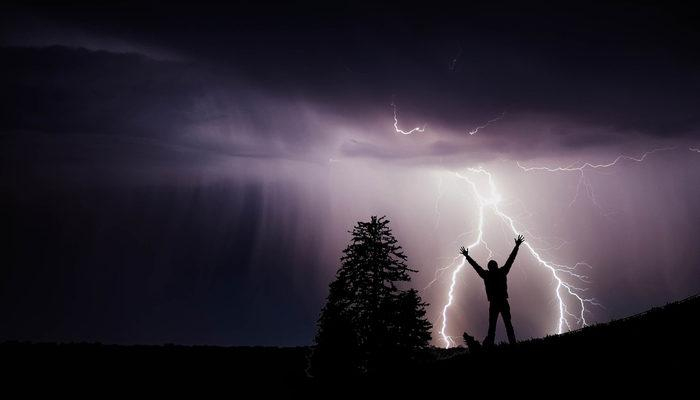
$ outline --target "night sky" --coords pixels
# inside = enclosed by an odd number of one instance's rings
[[[586,315],[590,322],[604,322],[700,292],[700,151],[700,65],[700,14],[690,8],[645,1],[561,6],[532,3],[423,3],[417,6],[371,2],[323,2],[292,5],[285,2],[141,3],[92,4],[48,2],[0,6],[0,206],[3,211],[0,255],[0,340],[241,345],[311,345],[316,321],[354,222],[385,214],[416,270],[412,284],[430,304],[428,316],[438,329],[450,273],[426,289],[437,269],[450,263],[460,246],[474,242],[477,206],[469,185],[454,175],[480,166],[492,173],[507,210],[531,244],[557,264],[584,262],[586,296],[597,300]],[[553,280],[530,255],[522,251],[508,280],[517,336],[536,337],[557,331]],[[458,278],[455,302],[450,311],[451,335],[486,333],[487,303],[482,284],[470,269]],[[505,261],[515,236],[491,215],[483,228],[495,260]],[[607,164],[622,154],[637,157],[656,149],[641,162],[625,159],[610,168],[584,171],[525,171],[517,166],[565,167],[575,162]],[[475,258],[485,266],[489,254],[484,246],[472,250]],[[394,129],[399,129],[426,128],[407,136]],[[442,344],[434,328],[433,344]]]

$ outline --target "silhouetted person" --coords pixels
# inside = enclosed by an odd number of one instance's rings
[[[509,342],[513,345],[516,341],[514,331],[511,320],[510,308],[508,300],[507,285],[507,275],[511,268],[517,254],[519,247],[524,242],[524,237],[520,234],[515,240],[515,246],[503,267],[499,268],[497,262],[493,260],[488,261],[488,270],[484,270],[478,263],[469,256],[468,250],[463,247],[460,248],[460,253],[464,255],[466,259],[484,281],[489,304],[489,325],[488,334],[483,344],[486,347],[493,346],[498,315],[501,314],[505,325]]]

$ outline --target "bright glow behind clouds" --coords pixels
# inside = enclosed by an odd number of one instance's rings
[[[698,179],[697,168],[680,175],[669,172],[684,165],[686,169],[698,162],[687,152],[670,157],[657,157],[644,164],[622,165],[618,170],[594,174],[589,178],[596,189],[599,201],[611,212],[604,213],[588,200],[569,205],[577,189],[578,177],[529,175],[509,161],[491,163],[486,167],[497,176],[503,199],[503,208],[532,232],[528,239],[541,255],[558,264],[581,260],[595,268],[584,270],[591,283],[585,285],[585,297],[598,299],[606,308],[591,307],[590,321],[600,321],[642,310],[632,304],[650,305],[693,292],[698,285],[697,279],[688,279],[693,273],[693,267],[684,261],[691,241],[686,236],[670,241],[677,228],[671,224],[692,215],[694,206],[688,199],[698,195],[697,187],[686,183]],[[476,236],[476,231],[465,232],[465,227],[478,227],[477,207],[469,188],[447,169],[392,166],[375,167],[340,162],[333,164],[332,195],[336,215],[343,215],[346,226],[364,213],[388,214],[413,266],[421,270],[414,286],[422,288],[434,278],[434,271],[454,258],[459,245],[468,245]],[[557,305],[553,298],[556,282],[525,252],[521,252],[509,280],[514,318],[519,337],[539,336],[556,332]],[[470,269],[463,272],[457,282],[455,304],[451,310],[454,327],[451,334],[467,329],[478,337],[485,332],[487,307],[482,282]],[[511,248],[513,232],[505,228],[499,218],[487,213],[484,224],[494,258],[502,264]],[[448,272],[422,293],[431,302],[430,318],[439,329],[440,313],[449,282]],[[664,215],[648,211],[667,200],[675,205]],[[475,259],[484,263],[488,260],[489,250],[478,246],[473,252]],[[434,207],[439,193],[439,215]],[[441,345],[439,338],[434,336],[435,344]],[[548,160],[553,164],[565,160]]]

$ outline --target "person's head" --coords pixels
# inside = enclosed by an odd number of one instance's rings
[[[494,271],[498,269],[498,263],[494,260],[490,260],[487,265],[489,270],[492,271]]]

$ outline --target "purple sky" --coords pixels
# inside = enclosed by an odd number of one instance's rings
[[[585,315],[594,323],[631,314],[699,292],[700,154],[688,149],[700,146],[700,58],[696,11],[650,5],[608,5],[603,8],[490,5],[425,10],[376,4],[335,9],[325,5],[158,5],[126,2],[117,5],[3,6],[0,22],[0,145],[2,205],[8,216],[0,274],[0,339],[251,345],[306,345],[312,341],[317,316],[354,222],[386,214],[415,269],[414,285],[428,302],[436,345],[451,269],[427,289],[437,268],[449,264],[459,247],[475,241],[478,205],[468,183],[454,176],[480,166],[491,173],[502,197],[499,205],[547,260],[560,264],[588,263],[585,295],[600,302]],[[556,332],[558,315],[553,276],[522,250],[508,280],[517,336],[532,337]],[[458,275],[448,333],[485,335],[487,303],[482,285],[471,269]],[[505,261],[514,237],[500,219],[486,212],[484,236],[497,261]],[[579,162],[608,163],[621,154],[638,157],[651,149],[668,148],[638,162],[622,159],[615,167],[579,172],[524,171],[516,165],[557,167]],[[426,126],[424,132],[405,136],[394,131],[394,103],[400,129]],[[485,265],[488,252],[481,246],[472,252]],[[501,118],[471,135],[467,133],[502,114]],[[482,176],[472,176],[481,189],[489,188]]]

